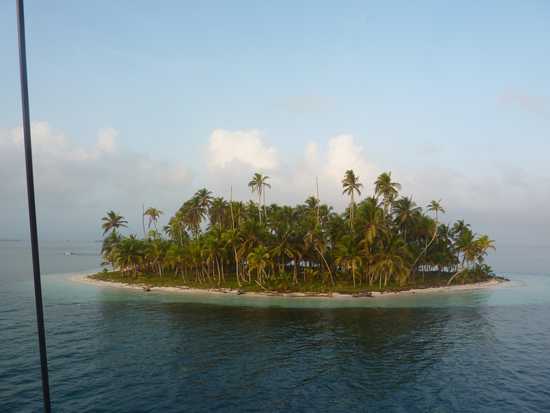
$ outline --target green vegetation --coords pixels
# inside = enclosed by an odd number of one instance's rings
[[[97,274],[97,279],[162,286],[184,285],[199,288],[227,287],[248,291],[355,292],[400,290],[481,281],[493,276],[492,269],[483,262],[488,252],[494,248],[494,242],[486,235],[477,235],[461,220],[450,226],[439,222],[440,214],[446,213],[439,200],[430,202],[425,212],[409,197],[399,196],[400,184],[392,181],[391,173],[382,173],[376,181],[374,194],[358,202],[355,198],[361,195],[362,184],[352,170],[347,170],[342,181],[343,194],[349,196],[350,204],[341,215],[312,195],[304,203],[295,207],[265,204],[265,192],[270,186],[269,177],[256,173],[248,184],[253,194],[257,194],[257,202],[243,203],[212,196],[210,191],[202,189],[182,205],[160,233],[157,226],[162,211],[155,208],[144,210],[148,231],[143,240],[134,235],[122,236],[120,231],[128,222],[112,210],[102,220],[104,237],[102,252],[105,262],[116,270]]]

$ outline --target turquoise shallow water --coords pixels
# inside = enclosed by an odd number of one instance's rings
[[[77,412],[126,411],[419,411],[487,411],[491,412],[550,411],[550,277],[546,275],[506,274],[514,281],[506,287],[458,293],[441,293],[369,300],[331,300],[164,294],[104,288],[70,282],[66,274],[99,268],[98,243],[43,243],[41,253],[44,276],[45,309],[54,411]],[[0,241],[0,412],[40,410],[40,388],[29,249],[25,243]],[[66,249],[78,255],[64,256]]]

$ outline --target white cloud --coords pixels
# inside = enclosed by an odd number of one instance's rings
[[[329,139],[328,146],[326,173],[333,178],[337,180],[341,180],[346,170],[351,169],[364,180],[370,178],[374,170],[373,166],[367,161],[363,147],[356,143],[352,135],[338,135]]]
[[[246,130],[230,131],[222,129],[216,129],[211,134],[208,146],[208,158],[210,166],[218,168],[224,168],[235,162],[240,163],[246,166],[262,170],[271,170],[277,168],[279,164],[277,150],[272,146],[266,144],[261,134],[258,130]]]
[[[37,208],[40,219],[40,226],[48,236],[74,237],[85,232],[89,238],[95,229],[99,231],[99,219],[107,209],[114,209],[131,219],[134,229],[142,224],[139,216],[142,202],[168,211],[176,208],[189,189],[190,172],[183,166],[151,159],[148,155],[117,150],[116,139],[118,132],[111,128],[100,130],[95,144],[88,147],[77,142],[51,127],[47,122],[33,122],[32,127],[33,156],[36,188]],[[20,127],[9,130],[0,130],[0,202],[3,212],[0,216],[0,227],[5,235],[10,230],[10,236],[24,236],[26,225],[16,229],[14,222],[22,222],[26,208],[25,196],[26,192],[22,131]]]
[[[305,162],[308,164],[313,165],[317,163],[319,154],[317,153],[319,152],[318,145],[316,142],[308,142],[306,146],[305,153],[304,158],[305,156]]]
[[[99,151],[107,153],[111,153],[115,152],[116,148],[116,139],[118,135],[118,131],[113,128],[106,128],[100,130],[98,134],[98,138],[97,147]]]
[[[316,183],[318,182],[320,197],[323,202],[333,205],[338,209],[343,209],[348,201],[342,194],[341,181],[347,169],[352,169],[359,175],[367,193],[371,183],[375,178],[377,169],[367,157],[364,148],[350,135],[337,135],[326,140],[310,141],[301,150],[303,155],[294,161],[288,161],[293,158],[288,156],[286,162],[281,164],[277,170],[270,173],[271,177],[272,189],[268,194],[269,198],[275,202],[283,202],[293,204],[302,202],[309,196],[316,194]],[[241,174],[237,175],[230,171],[222,177],[218,175],[211,180],[220,188],[228,187],[228,182],[232,182],[235,189],[235,183],[245,183],[248,176]],[[250,196],[247,192],[243,192],[245,199]]]

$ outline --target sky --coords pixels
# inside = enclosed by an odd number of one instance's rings
[[[341,194],[340,181],[345,170],[354,169],[365,186],[364,195],[372,194],[372,183],[378,174],[387,170],[420,205],[440,198],[447,211],[444,220],[466,219],[478,233],[488,233],[498,244],[494,260],[504,270],[514,270],[536,262],[536,270],[544,271],[550,260],[550,171],[550,4],[546,1],[344,1],[340,2],[304,1],[255,2],[251,1],[53,1],[26,0],[26,14],[30,99],[39,227],[41,239],[100,239],[99,219],[112,208],[130,220],[129,232],[140,233],[142,204],[165,210],[164,221],[196,190],[205,186],[219,195],[247,200],[251,197],[246,184],[255,170],[271,176],[270,202],[298,203],[315,192],[315,177],[319,179],[320,199],[342,210],[348,201]],[[1,1],[0,10],[0,238],[28,238],[15,11],[15,1]]]

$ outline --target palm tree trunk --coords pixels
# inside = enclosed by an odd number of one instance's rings
[[[450,285],[455,278],[462,273],[468,268],[466,266],[458,271],[448,280],[447,285]]]
[[[329,265],[324,256],[318,248],[316,248],[316,249],[324,263],[326,267],[330,277],[331,283],[334,287],[335,284],[332,271],[331,270]]]
[[[239,272],[239,262],[238,257],[237,250],[234,246],[233,250],[234,249],[235,264],[236,274],[237,283],[239,287],[241,286]]]
[[[355,203],[354,198],[354,193],[353,188],[351,192],[350,214],[350,227],[353,231],[354,213],[354,207]]]
[[[258,191],[258,205],[259,221],[261,225],[262,220],[262,216],[261,211],[262,207],[261,206],[261,199],[262,193],[260,188]]]
[[[263,204],[264,220],[268,219],[267,218],[266,210],[265,193],[265,187],[262,191],[263,197]]]
[[[222,277],[220,263],[218,259],[216,258],[215,262],[218,274],[218,285],[221,285]]]
[[[142,224],[144,237],[144,239],[146,235],[145,226],[145,213],[144,204],[142,204]]]
[[[436,222],[436,226],[433,237],[432,238],[428,243],[424,249],[415,260],[412,265],[411,268],[409,276],[413,274],[412,273],[421,257],[426,254],[427,251],[432,244],[435,240],[437,236],[438,227],[439,225],[437,221]]]

